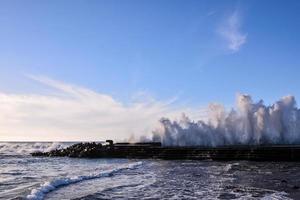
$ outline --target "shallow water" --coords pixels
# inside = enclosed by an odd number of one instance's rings
[[[33,158],[28,154],[36,149],[45,150],[56,146],[68,146],[68,143],[57,144],[47,143],[0,143],[0,199],[100,199],[205,199],[299,199],[300,171],[300,163],[289,163],[251,162],[247,161],[231,162],[197,161],[173,161],[151,160],[105,159],[52,158]]]

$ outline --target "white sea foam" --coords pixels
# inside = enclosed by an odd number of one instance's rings
[[[184,114],[180,120],[174,121],[167,118],[160,119],[161,128],[154,131],[153,140],[156,141],[161,141],[166,146],[211,146],[234,145],[242,144],[247,145],[274,144],[300,144],[300,110],[296,106],[296,102],[294,96],[288,96],[284,97],[269,107],[265,105],[262,100],[256,103],[253,102],[251,96],[247,95],[237,95],[237,107],[229,111],[227,111],[222,105],[216,104],[211,104],[208,108],[208,115],[206,120],[201,120],[197,122],[192,120],[185,115]]]
[[[8,143],[0,143],[0,154],[5,155],[27,155],[33,152],[39,151],[44,152],[50,151],[56,149],[64,148],[70,145],[71,145],[71,143],[55,142],[32,142],[28,143],[18,142],[12,142]]]
[[[29,195],[27,197],[28,200],[42,200],[46,194],[59,188],[63,186],[64,186],[80,182],[82,181],[94,179],[104,177],[111,176],[116,172],[127,169],[133,169],[143,164],[141,163],[143,162],[134,162],[136,163],[123,164],[113,169],[106,170],[101,172],[97,174],[93,174],[85,176],[79,176],[67,178],[63,178],[43,183],[39,188],[35,189],[33,189]]]
[[[227,172],[232,169],[233,164],[232,166],[232,164],[228,164],[224,166],[224,171]]]
[[[291,200],[293,199],[289,198],[287,193],[285,192],[274,192],[274,193],[266,195],[262,198],[260,199],[263,200]]]

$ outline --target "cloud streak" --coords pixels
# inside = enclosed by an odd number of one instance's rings
[[[12,141],[21,140],[57,141],[102,140],[110,138],[117,140],[122,140],[128,138],[133,134],[138,138],[143,135],[150,135],[159,118],[166,115],[170,117],[178,115],[182,112],[189,112],[185,110],[177,108],[173,105],[174,100],[164,101],[157,101],[153,99],[146,98],[125,104],[106,94],[102,94],[86,88],[69,84],[41,76],[28,76],[32,79],[48,87],[55,89],[53,93],[44,95],[38,94],[11,94],[0,92],[0,140],[8,140]]]
[[[247,34],[242,32],[241,30],[242,22],[239,12],[237,10],[232,13],[232,14],[228,16],[222,24],[218,31],[218,33],[227,43],[227,47],[230,51],[235,52],[239,51],[242,46],[246,43],[247,39]]]

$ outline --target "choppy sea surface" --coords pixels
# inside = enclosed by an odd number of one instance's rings
[[[197,161],[131,160],[125,159],[89,159],[67,158],[37,158],[29,156],[31,152],[38,150],[45,151],[55,148],[63,148],[72,143],[0,143],[0,199],[48,199],[56,200],[71,199],[75,200],[84,199],[88,200],[101,199],[267,199],[300,199],[300,163],[235,161],[231,162]]]

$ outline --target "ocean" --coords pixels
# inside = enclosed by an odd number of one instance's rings
[[[26,142],[22,143],[12,142],[10,143],[0,143],[0,199],[37,199],[61,200],[66,199],[78,200],[83,199],[88,200],[103,199],[218,199],[300,199],[300,163],[286,162],[261,162],[239,161],[226,162],[178,160],[174,161],[158,160],[107,159],[83,159],[62,157],[58,158],[38,157],[31,157],[30,153],[37,150],[46,151],[56,148],[62,148],[74,143],[46,143]]]

